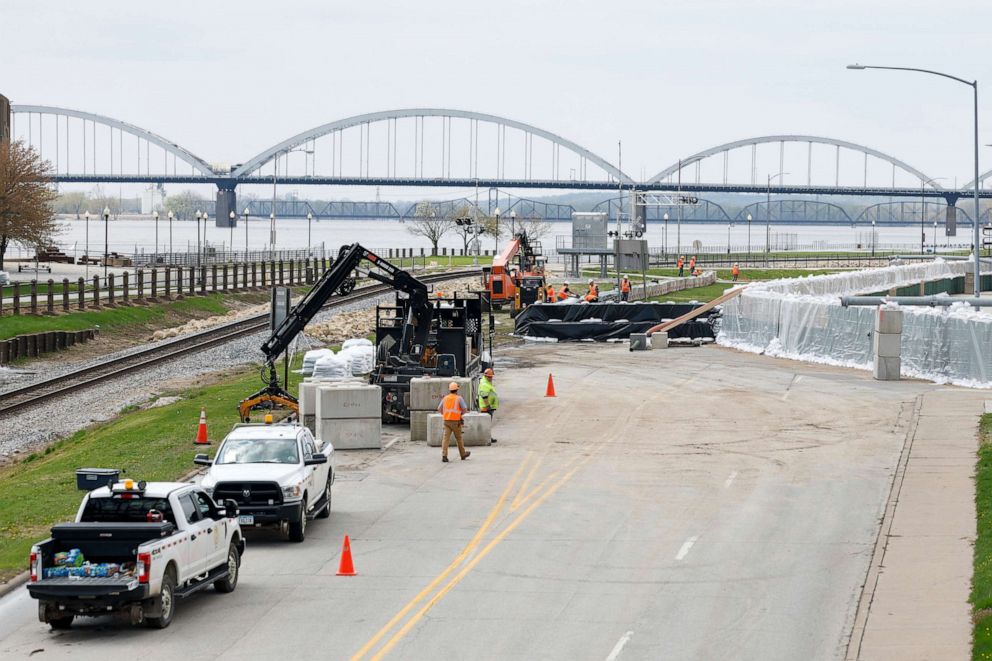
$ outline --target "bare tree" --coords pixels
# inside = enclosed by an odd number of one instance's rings
[[[443,236],[454,227],[454,223],[447,217],[440,213],[437,206],[429,202],[421,202],[416,205],[414,216],[407,221],[407,229],[411,234],[425,238],[432,244],[432,255],[438,255],[438,244]]]
[[[39,154],[20,141],[10,143],[0,141],[0,271],[4,266],[4,255],[12,241],[28,247],[38,247],[51,240],[58,228],[54,218],[53,205],[58,193],[48,184],[52,173],[51,164],[41,158]]]
[[[539,241],[543,238],[549,236],[553,228],[551,222],[544,218],[536,216],[526,218],[517,218],[515,223],[516,225],[516,231],[524,231],[527,235],[529,241]]]
[[[177,220],[187,220],[191,219],[197,210],[202,210],[204,203],[203,197],[189,190],[184,190],[178,194],[167,197],[164,202],[163,206],[166,212],[172,211]]]
[[[86,209],[88,204],[90,203],[88,195],[84,192],[76,191],[68,191],[59,195],[55,205],[56,211],[60,213],[73,214],[78,221],[82,211]]]

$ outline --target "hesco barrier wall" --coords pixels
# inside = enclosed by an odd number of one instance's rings
[[[939,260],[934,262],[752,284],[739,296],[724,305],[717,343],[745,351],[798,360],[871,370],[873,359],[872,334],[876,307],[841,307],[840,297],[847,295],[878,294],[910,295],[963,292],[967,262],[944,262]],[[901,348],[903,374],[937,382],[987,388],[992,387],[992,314],[980,312],[965,303],[945,307],[903,306],[904,320]]]

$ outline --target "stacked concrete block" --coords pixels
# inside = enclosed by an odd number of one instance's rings
[[[874,378],[878,380],[899,380],[901,372],[901,338],[903,326],[903,311],[879,306],[876,317],[874,331],[872,338],[874,359]]]
[[[491,429],[492,417],[485,413],[475,412],[469,412],[463,416],[464,425],[462,431],[464,446],[487,446],[491,444]],[[431,447],[441,447],[443,435],[443,418],[441,414],[433,413],[427,417],[427,444]],[[450,444],[455,445],[454,438]]]
[[[299,386],[298,400],[300,409],[299,413],[301,422],[305,426],[316,436],[316,392],[319,387],[319,383],[307,378]]]
[[[319,385],[315,394],[315,434],[323,443],[332,443],[335,449],[382,449],[381,394],[381,387],[360,383],[334,383],[336,384]]]
[[[649,340],[652,349],[666,349],[669,345],[669,338],[667,332],[656,332],[651,334]]]
[[[427,439],[428,425],[428,416],[436,411],[438,405],[443,397],[449,393],[448,385],[453,381],[459,384],[461,394],[470,408],[477,399],[477,386],[478,380],[465,377],[418,377],[411,380],[410,395],[411,429],[411,441],[422,441]]]

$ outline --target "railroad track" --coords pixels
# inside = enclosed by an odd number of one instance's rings
[[[102,361],[65,374],[35,382],[21,387],[0,392],[0,417],[77,391],[82,388],[148,368],[246,336],[267,330],[269,325],[269,313],[257,315],[214,327],[139,350],[127,355]],[[392,292],[392,288],[385,285],[374,285],[359,288],[347,295],[333,298],[324,305],[322,309],[333,309]],[[480,270],[470,269],[422,276],[418,279],[428,284],[480,274]]]

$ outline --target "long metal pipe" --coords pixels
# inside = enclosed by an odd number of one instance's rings
[[[910,306],[946,307],[956,303],[966,303],[974,307],[992,307],[992,299],[975,297],[957,298],[944,295],[932,295],[928,296],[844,296],[840,298],[843,307],[856,306],[876,306],[891,303]]]

